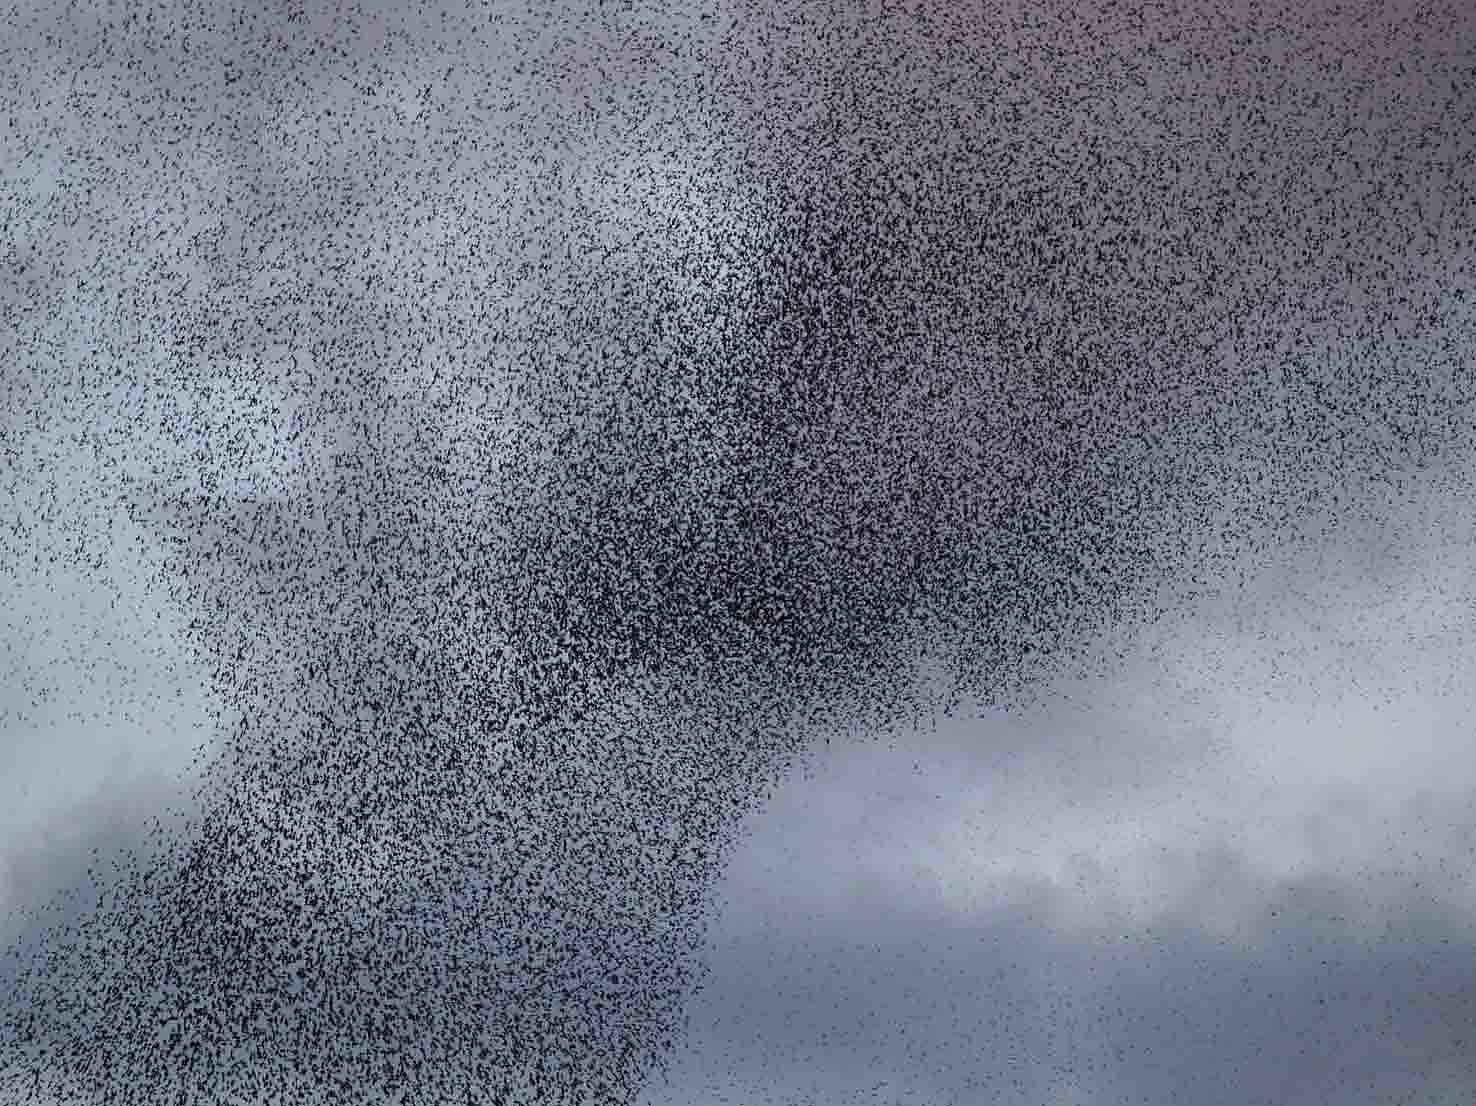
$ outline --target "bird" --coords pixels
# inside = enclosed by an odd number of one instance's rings
[[[223,732],[193,820],[162,813],[148,827],[151,853],[122,861],[97,909],[76,916],[26,960],[0,1016],[0,1089],[66,1087],[67,1102],[439,1101],[633,1104],[674,1045],[700,975],[709,891],[747,820],[834,718],[902,734],[963,698],[1018,707],[1107,627],[1151,625],[1166,613],[1158,591],[1203,589],[1327,502],[1312,474],[1334,470],[1347,488],[1399,472],[1460,436],[1470,388],[1394,378],[1375,354],[1331,367],[1293,350],[1319,297],[1384,334],[1407,259],[1401,237],[1470,215],[1368,198],[1364,184],[1400,161],[1434,165],[1437,148],[1397,142],[1408,122],[1291,58],[1288,86],[1344,96],[1344,125],[1284,117],[1238,44],[1219,63],[1087,23],[1072,66],[1012,47],[1009,34],[1043,36],[939,9],[935,24],[888,9],[858,29],[705,7],[694,27],[652,27],[649,45],[573,3],[488,21],[451,4],[405,15],[410,31],[381,11],[320,28],[303,11],[211,5],[185,16],[150,7],[60,24],[16,49],[12,88],[25,88],[37,109],[16,124],[37,165],[11,215],[40,245],[14,267],[16,404],[37,438],[5,436],[6,467],[44,475],[45,411],[105,411],[75,434],[118,454],[109,425],[138,428],[126,512],[162,550]],[[301,406],[281,451],[306,453],[305,472],[261,460],[252,433],[276,434],[267,404],[216,411],[212,380],[234,372],[243,394],[291,394]],[[32,547],[47,517],[17,512],[9,555]],[[1357,178],[1314,185],[1306,167],[1361,165]],[[109,562],[94,539],[79,540],[75,563],[99,574]],[[941,692],[919,688],[921,658],[939,659]],[[1244,335],[1229,367],[1205,335]],[[69,351],[95,343],[104,383]],[[1222,542],[1193,543],[1228,504]]]

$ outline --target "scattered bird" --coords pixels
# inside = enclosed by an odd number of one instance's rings
[[[1448,247],[1470,207],[1442,206],[1462,185],[1415,119],[1429,104],[1371,107],[1350,77],[1287,58],[1277,86],[1228,38],[1219,61],[1188,52],[1171,21],[1079,11],[1076,26],[990,26],[944,7],[846,22],[806,3],[807,23],[716,8],[640,29],[598,4],[513,17],[439,8],[410,33],[374,9],[336,23],[249,7],[136,11],[27,30],[4,49],[23,167],[10,213],[20,250],[6,273],[9,411],[94,403],[99,457],[173,444],[183,452],[106,477],[170,555],[169,584],[231,729],[210,753],[193,821],[155,819],[151,850],[93,870],[98,905],[25,949],[0,1026],[0,1102],[633,1103],[675,1049],[700,968],[710,889],[744,821],[815,738],[861,717],[872,732],[901,733],[963,697],[1020,705],[1051,667],[1077,662],[1095,630],[1160,618],[1164,582],[1182,599],[1317,513],[1331,494],[1345,516],[1370,486],[1428,462],[1468,424],[1468,375],[1391,376],[1393,349],[1451,326],[1457,310],[1438,294],[1408,296],[1412,243]],[[212,412],[209,386],[223,373],[301,407]],[[29,558],[33,518],[6,517],[6,556]],[[1472,107],[1431,60],[1431,81],[1407,91]],[[1341,125],[1297,108],[1292,88],[1342,105]],[[924,662],[951,674],[941,698],[917,689]],[[10,470],[37,465],[20,435],[3,447]],[[1392,183],[1395,166],[1426,189],[1418,209]],[[82,541],[77,563],[103,572],[104,552]],[[109,438],[103,410],[141,429]],[[1365,329],[1328,348],[1331,325]]]

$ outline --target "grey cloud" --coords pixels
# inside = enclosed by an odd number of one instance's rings
[[[199,757],[218,724],[203,690],[193,684],[203,676],[178,638],[185,622],[160,585],[161,561],[143,534],[112,511],[106,481],[91,476],[69,456],[67,412],[57,412],[60,433],[13,439],[20,447],[8,473],[13,526],[5,542],[9,556],[0,626],[6,645],[0,680],[0,902],[8,909],[42,905],[64,891],[78,891],[93,848],[101,850],[100,871],[130,849],[143,848],[150,820],[167,806],[188,807],[190,783],[199,783]]]
[[[1309,518],[1300,537],[1240,560],[1241,577],[1132,632],[1107,634],[1079,673],[1053,675],[1029,709],[967,711],[895,742],[836,745],[781,789],[735,858],[707,947],[711,970],[669,1085],[647,1089],[651,1106],[705,1102],[1124,1102],[1465,1101],[1476,1089],[1472,1042],[1476,794],[1469,765],[1470,547],[1469,448],[1411,481],[1400,498],[1365,502],[1330,529]]]
[[[1422,871],[1269,880],[1235,848],[1214,845],[1180,859],[1195,875],[1179,906],[1147,922],[1097,907],[1083,915],[1061,884],[1021,876],[998,887],[993,901],[970,912],[949,909],[925,888],[877,881],[836,906],[812,890],[816,881],[858,879],[857,868],[804,856],[745,884],[745,892],[769,895],[766,909],[749,898],[731,902],[710,943],[711,975],[693,1010],[693,1031],[666,1087],[651,1087],[644,1101],[660,1105],[711,1101],[944,1103],[1071,1101],[1093,1106],[1133,1102],[1279,1103],[1298,1098],[1373,1104],[1415,1096],[1457,1103],[1476,1091],[1469,1034],[1476,997],[1468,907],[1452,905],[1430,881],[1448,860],[1470,859],[1454,846],[1472,831],[1470,812],[1427,840],[1434,861]],[[1251,908],[1234,938],[1198,922],[1201,906],[1226,895]],[[1373,922],[1364,914],[1369,898],[1386,900]]]

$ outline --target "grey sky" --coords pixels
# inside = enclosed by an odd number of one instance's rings
[[[845,747],[786,784],[735,858],[711,950],[714,974],[693,1013],[695,1027],[669,1088],[649,1093],[647,1102],[1147,1102],[1466,1101],[1476,1079],[1470,1030],[1476,1010],[1473,770],[1469,759],[1472,513],[1459,488],[1472,476],[1469,452],[1356,537],[1327,538],[1249,568],[1247,584],[1215,602],[1193,605],[1129,641],[1104,676],[1053,681],[1036,710],[954,719],[896,746]]]
[[[853,718],[833,717],[759,810],[722,802],[779,774],[783,741],[714,763],[704,750],[768,716],[762,677],[706,672],[699,700],[618,671],[568,690],[563,707],[586,712],[580,783],[547,788],[560,767],[475,760],[537,831],[525,854],[567,901],[600,908],[564,936],[590,959],[680,990],[710,865],[727,859],[699,957],[711,971],[646,1106],[770,1103],[1466,1102],[1476,1098],[1476,765],[1470,747],[1475,458],[1471,429],[1473,26],[1462,6],[1402,2],[1364,8],[1233,6],[1189,14],[1109,5],[951,14],[939,6],[710,5],[697,10],[349,5],[121,9],[28,3],[1,44],[0,248],[0,936],[81,966],[130,948],[147,976],[148,936],[97,949],[46,932],[91,918],[89,872],[152,854],[165,872],[208,833],[246,826],[245,896],[269,900],[298,855],[330,872],[341,923],[370,943],[437,889],[438,863],[481,880],[474,841],[449,852],[407,814],[365,858],[305,816],[310,800],[354,801],[353,772],[309,795],[245,792],[245,775],[209,774],[266,728],[303,729],[337,680],[363,705],[383,698],[379,672],[343,658],[402,633],[370,594],[285,600],[276,583],[352,568],[349,493],[428,513],[428,549],[472,533],[548,537],[530,518],[581,510],[556,451],[566,386],[589,436],[610,412],[650,402],[677,456],[660,501],[671,518],[720,501],[754,427],[706,393],[670,398],[653,363],[581,382],[581,347],[618,343],[629,303],[661,316],[655,348],[677,361],[727,303],[761,302],[773,278],[744,264],[775,232],[772,182],[828,198],[854,175],[919,217],[879,270],[906,287],[917,329],[891,352],[934,365],[874,416],[840,402],[827,432],[859,442],[849,476],[821,475],[882,514],[881,488],[982,464],[974,439],[1009,390],[1044,410],[1057,362],[1120,356],[1149,400],[1065,412],[1087,429],[1051,439],[1069,458],[1013,456],[983,482],[1041,485],[1070,515],[1091,453],[1142,499],[1117,537],[1162,559],[1122,575],[1121,617],[1066,620],[1064,656],[1031,670],[1030,698],[1009,714],[966,695],[952,716],[881,738]],[[610,857],[681,837],[682,819],[632,781],[681,779],[739,835],[729,854],[657,864],[672,903],[602,853],[588,870],[548,859],[579,834],[612,841]],[[438,902],[404,979],[433,1012],[447,948],[477,948],[453,902]],[[309,1093],[279,1025],[250,1041],[259,1065]],[[989,359],[1006,388],[936,392],[941,375]],[[993,219],[1001,253],[959,277],[971,230]],[[932,657],[942,669],[989,635],[977,618]],[[462,649],[457,615],[427,617],[426,642]],[[405,1016],[426,1056],[465,1044]],[[0,1104],[24,1085],[7,1082],[15,1041],[0,1035]],[[170,917],[176,900],[135,890],[134,909]],[[532,973],[538,962],[501,950],[495,974]],[[447,569],[445,585],[472,611],[475,583]],[[654,760],[609,738],[656,733]],[[54,1065],[64,1103],[87,1068]],[[591,951],[634,926],[633,949],[629,954]],[[244,961],[229,978],[244,991],[265,971]],[[418,659],[454,681],[454,661]]]

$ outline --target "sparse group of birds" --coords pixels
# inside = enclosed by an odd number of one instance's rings
[[[896,729],[945,705],[917,691],[920,660],[945,662],[950,696],[1012,702],[1097,626],[1151,617],[1155,583],[1183,582],[1256,554],[1328,482],[1349,489],[1425,460],[1469,413],[1469,381],[1391,378],[1395,332],[1332,348],[1285,333],[1280,319],[1361,315],[1401,248],[1388,225],[1404,209],[1331,179],[1313,193],[1303,170],[1358,134],[1318,129],[1283,104],[1207,107],[1203,122],[1093,121],[1097,102],[1059,95],[1072,73],[1042,79],[1033,113],[1009,95],[1010,42],[936,27],[903,10],[851,23],[816,8],[783,34],[796,46],[834,17],[819,57],[854,56],[811,121],[753,116],[742,88],[773,92],[737,55],[772,12],[736,16],[725,40],[733,54],[705,54],[709,41],[622,53],[622,32],[566,5],[508,27],[445,31],[460,15],[422,16],[424,40],[397,30],[398,13],[348,8],[326,56],[306,52],[304,21],[244,29],[223,8],[171,12],[95,39],[77,23],[45,32],[68,66],[92,75],[91,103],[72,102],[82,132],[108,148],[125,125],[160,164],[145,195],[116,194],[129,219],[161,227],[161,242],[124,250],[102,207],[100,247],[6,279],[64,314],[76,278],[92,288],[62,323],[97,333],[123,377],[163,351],[183,376],[278,345],[305,352],[305,413],[290,433],[311,434],[316,418],[348,429],[308,476],[242,498],[132,488],[130,508],[172,551],[170,588],[190,612],[192,640],[232,721],[213,755],[199,816],[188,827],[160,821],[148,855],[122,856],[91,912],[29,946],[0,1023],[0,1103],[633,1103],[679,1040],[684,1004],[699,981],[707,898],[727,844],[823,725],[859,716]],[[664,190],[637,170],[607,184],[612,200],[573,199],[564,186],[571,155],[596,164],[706,100],[691,154],[719,182],[717,205]],[[600,49],[628,65],[594,93],[640,90],[620,125],[567,104],[571,56]],[[409,121],[367,79],[341,103],[340,70],[378,69],[429,110]],[[1374,234],[1318,258],[1287,253],[1310,223]],[[969,124],[931,100],[930,72],[971,74]],[[1245,136],[1243,153],[1174,142],[1216,120]],[[73,164],[59,188],[128,190],[127,157],[91,180]],[[1370,118],[1415,175],[1432,146]],[[233,60],[211,109],[187,89],[221,57]],[[6,371],[66,374],[55,353],[13,355]],[[11,68],[7,95],[44,96],[35,65]],[[1442,208],[1441,236],[1471,229],[1469,204]],[[218,192],[199,193],[196,157],[219,160]],[[37,201],[25,215],[43,236],[64,211]],[[1447,137],[1470,119],[1470,91],[1457,92]],[[224,235],[184,242],[202,213]]]

